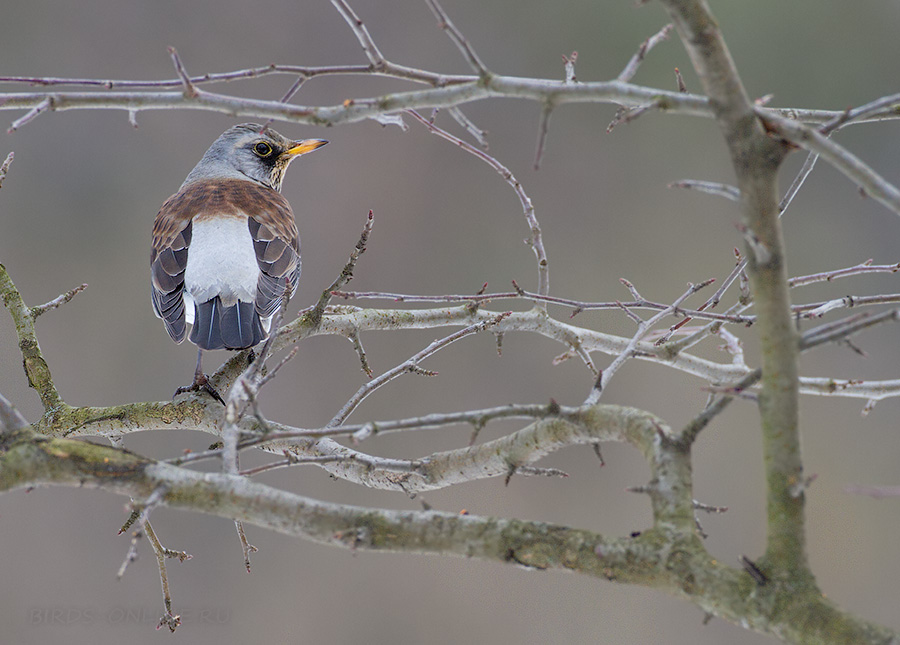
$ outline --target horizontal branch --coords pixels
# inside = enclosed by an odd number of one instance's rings
[[[712,117],[708,99],[703,96],[653,88],[617,81],[567,83],[563,81],[498,75],[491,75],[487,80],[472,76],[444,76],[403,68],[403,72],[367,71],[366,67],[352,66],[332,72],[400,77],[435,84],[431,89],[393,93],[377,97],[353,99],[331,106],[303,106],[215,93],[196,88],[196,96],[187,96],[181,91],[92,91],[48,90],[0,93],[0,110],[35,110],[58,111],[88,109],[117,109],[132,112],[163,109],[184,109],[219,112],[236,117],[251,117],[310,125],[327,126],[361,121],[387,113],[410,109],[449,108],[488,98],[521,98],[557,106],[567,103],[591,102],[633,107],[654,103],[660,110],[681,115]],[[810,123],[825,123],[844,114],[840,111],[785,108],[759,108],[759,112]],[[180,87],[183,81],[111,81],[84,79],[69,79],[74,84],[89,84],[113,87]],[[244,70],[226,74],[189,77],[192,83],[201,83],[205,79],[250,78],[263,75],[263,70]],[[896,111],[885,108],[854,123],[900,118]],[[277,72],[299,74],[312,69],[277,65]],[[65,84],[66,79],[50,78],[45,84]],[[30,83],[41,84],[39,78],[27,78]],[[319,73],[327,73],[323,67]]]
[[[288,122],[325,126],[356,122],[387,113],[411,109],[448,108],[483,99],[500,97],[530,99],[542,102],[551,100],[556,104],[575,102],[597,102],[636,106],[652,101],[661,101],[660,108],[674,113],[701,116],[710,116],[707,100],[700,96],[649,88],[618,81],[568,84],[561,81],[492,75],[486,83],[476,79],[431,89],[395,93],[373,98],[352,99],[336,106],[299,106],[270,101],[218,94],[198,89],[195,96],[186,96],[180,91],[148,91],[144,92],[108,91],[47,91],[0,93],[0,110],[32,110],[39,107],[51,111],[82,109],[119,109],[133,111],[160,109],[189,109],[220,112],[236,116],[270,118]]]
[[[688,500],[691,528],[686,531],[665,522],[622,538],[608,537],[589,531],[541,522],[424,510],[400,511],[329,503],[283,491],[238,476],[215,473],[201,473],[151,461],[134,454],[83,441],[38,438],[26,430],[0,450],[0,491],[50,485],[103,489],[141,502],[152,499],[153,505],[196,512],[237,520],[289,535],[355,551],[359,550],[451,555],[544,570],[564,570],[606,580],[660,589],[693,602],[709,613],[770,635],[795,626],[786,620],[814,624],[819,632],[890,640],[891,632],[843,613],[816,590],[772,580],[761,591],[745,571],[724,566],[706,552],[693,529],[693,504],[689,488],[671,492]]]

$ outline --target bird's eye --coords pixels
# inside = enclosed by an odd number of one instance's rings
[[[253,149],[258,156],[263,158],[267,157],[272,154],[273,150],[272,146],[265,142],[258,142]]]

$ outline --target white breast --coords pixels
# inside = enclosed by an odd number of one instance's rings
[[[204,302],[219,295],[226,307],[232,305],[238,300],[255,301],[259,269],[246,218],[221,217],[196,221],[192,224],[192,236],[185,273],[185,290],[186,312],[191,323],[193,315],[193,301]]]

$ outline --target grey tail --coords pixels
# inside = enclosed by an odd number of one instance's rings
[[[255,308],[255,303],[239,301],[234,305],[225,307],[218,296],[205,302],[195,305],[195,315],[190,340],[200,348],[205,350],[220,349],[245,349],[255,346],[267,337]]]

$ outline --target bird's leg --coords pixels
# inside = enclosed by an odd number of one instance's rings
[[[175,396],[187,392],[205,391],[224,406],[225,402],[215,388],[209,383],[209,379],[202,369],[202,349],[198,349],[198,354],[193,383],[189,386],[183,386],[178,388],[175,392]]]

